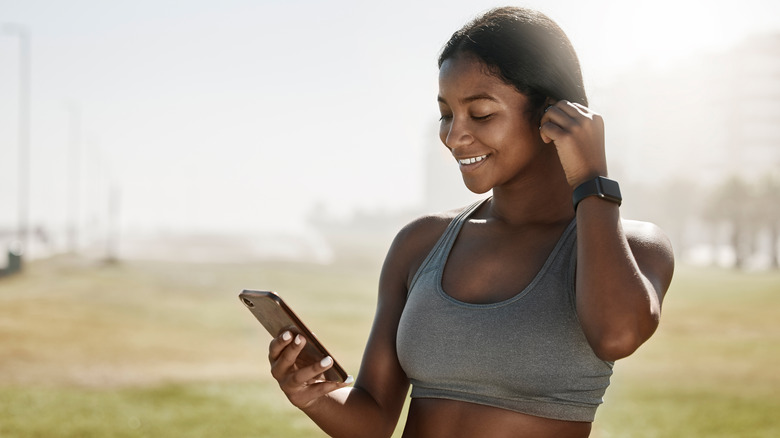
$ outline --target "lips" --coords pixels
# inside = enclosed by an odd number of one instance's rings
[[[478,162],[480,162],[486,158],[487,158],[487,155],[482,155],[480,156],[472,157],[468,158],[460,159],[457,160],[460,165],[467,165],[474,164]]]

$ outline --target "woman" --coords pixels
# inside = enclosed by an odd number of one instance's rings
[[[478,18],[453,35],[439,58],[440,138],[458,162],[466,186],[476,194],[493,190],[493,196],[462,210],[419,218],[402,229],[392,244],[382,269],[376,315],[354,388],[317,378],[333,364],[329,357],[316,364],[295,364],[305,340],[286,332],[270,343],[272,373],[291,402],[312,418],[325,432],[336,437],[387,437],[393,433],[411,382],[412,398],[404,430],[404,437],[588,437],[596,410],[609,383],[613,361],[628,356],[652,335],[658,324],[661,302],[673,276],[673,256],[669,241],[655,225],[620,220],[618,183],[607,179],[603,119],[588,108],[577,57],[564,33],[546,15],[520,8],[497,8]]]

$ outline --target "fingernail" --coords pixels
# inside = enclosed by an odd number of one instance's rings
[[[331,365],[332,363],[332,358],[329,356],[327,356],[320,361],[320,365],[323,367],[327,367]]]
[[[346,384],[350,384],[354,382],[354,380],[353,376],[349,375],[351,376],[346,377],[348,378],[343,382]]]
[[[292,337],[291,333],[289,331],[285,331],[282,335],[282,340],[287,341],[289,341]]]
[[[300,345],[302,341],[302,339],[301,335],[296,335],[294,342],[296,345]]]

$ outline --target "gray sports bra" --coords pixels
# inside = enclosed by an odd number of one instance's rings
[[[401,365],[412,382],[412,398],[442,398],[487,405],[547,418],[575,421],[593,421],[596,410],[609,384],[613,363],[600,360],[593,352],[582,331],[576,314],[574,296],[574,272],[576,264],[576,223],[572,220],[538,274],[526,288],[507,300],[489,304],[473,304],[459,301],[449,296],[441,287],[444,266],[462,225],[484,200],[471,205],[453,220],[421,266],[413,279],[397,333],[397,352]]]

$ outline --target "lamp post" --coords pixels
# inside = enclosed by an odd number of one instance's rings
[[[67,229],[68,253],[72,255],[77,253],[79,245],[79,210],[81,146],[81,113],[80,108],[76,103],[72,102],[68,105],[69,115],[69,160],[70,158],[69,175],[68,216],[69,216]]]
[[[30,33],[25,26],[14,23],[1,23],[0,28],[0,33],[17,36],[19,44],[19,79],[18,102],[18,176],[19,180],[18,193],[18,224],[17,235],[20,253],[24,254],[27,249],[29,230],[30,143],[30,91],[31,87],[30,66]]]

